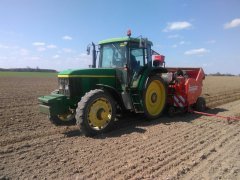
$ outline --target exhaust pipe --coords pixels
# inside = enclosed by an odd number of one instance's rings
[[[92,51],[92,65],[89,65],[89,68],[96,68],[96,62],[97,56],[96,45],[92,42],[93,43],[88,45],[87,48],[87,55],[91,54],[90,53],[90,50],[91,44],[93,48]]]
[[[93,49],[92,52],[92,68],[96,68],[96,48],[94,43],[92,42]]]

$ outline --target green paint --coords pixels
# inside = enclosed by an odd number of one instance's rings
[[[58,75],[99,75],[103,76],[104,75],[108,76],[111,75],[109,76],[114,75],[115,77],[115,74],[116,70],[114,69],[110,69],[104,68],[98,69],[92,68],[94,69],[86,69],[70,70],[66,70],[58,73]]]
[[[134,42],[135,42],[139,43],[140,39],[138,38],[124,37],[120,37],[122,38],[114,38],[103,40],[99,42],[100,45],[109,43],[122,42],[131,42],[129,41]],[[148,41],[148,44],[152,45],[153,43],[150,41]]]
[[[66,112],[68,112],[68,107],[73,105],[74,102],[67,97],[61,94],[57,94],[53,93],[51,94],[46,96],[42,96],[37,99],[41,102],[41,103],[39,107],[40,112],[44,114],[51,115],[57,115],[62,114]]]
[[[40,112],[45,113],[43,114],[54,115],[61,114],[65,111],[67,111],[68,107],[76,108],[76,104],[81,100],[81,97],[91,90],[99,88],[101,88],[99,86],[104,85],[116,89],[120,92],[122,91],[122,87],[120,83],[116,80],[116,69],[80,69],[76,70],[68,70],[60,72],[58,75],[59,80],[62,79],[68,79],[68,80],[70,87],[70,97],[60,94],[53,94],[55,93],[45,96],[39,97],[38,99],[41,103],[40,108]]]
[[[52,95],[43,96],[38,98],[41,102],[51,104],[59,100],[61,101],[62,99],[66,99],[66,96],[65,96],[61,94],[50,94]]]
[[[77,104],[85,94],[92,90],[102,88],[109,88],[113,94],[113,96],[117,96],[125,90],[130,93],[135,109],[139,111],[143,112],[143,101],[142,97],[145,86],[146,79],[147,79],[152,69],[151,67],[147,67],[141,74],[137,80],[132,85],[132,87],[128,87],[128,83],[127,74],[126,70],[121,69],[109,68],[97,68],[85,69],[67,70],[59,72],[57,76],[58,76],[59,82],[61,82],[61,86],[59,90],[59,94],[54,94],[43,96],[38,98],[41,103],[40,108],[40,112],[50,115],[54,115],[61,114],[67,111],[69,107],[72,109],[77,109]],[[120,46],[126,46],[126,48],[136,47],[136,43],[140,42],[139,38],[124,37],[120,38],[115,38],[104,40],[99,42],[100,45],[111,43],[120,43]],[[152,45],[152,41],[147,41],[148,45]],[[113,93],[118,92],[117,95]],[[66,95],[60,95],[64,93]]]

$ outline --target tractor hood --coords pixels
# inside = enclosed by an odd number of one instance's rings
[[[60,78],[115,78],[116,74],[116,69],[97,69],[93,68],[95,69],[88,69],[70,70],[66,70],[59,73],[58,76]]]
[[[94,69],[89,69],[69,70],[63,71],[58,74],[59,87],[59,91],[60,93],[69,97],[81,97],[91,90],[100,88],[103,86],[112,88],[118,90],[116,91],[121,91],[122,87],[120,81],[118,77],[119,71],[118,69],[98,69],[92,68]]]

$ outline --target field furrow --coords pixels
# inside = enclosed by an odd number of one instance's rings
[[[180,114],[170,118],[164,115],[158,119],[150,121],[139,115],[127,114],[116,122],[112,132],[90,138],[82,136],[77,126],[55,126],[49,122],[48,118],[38,112],[38,97],[49,93],[57,87],[56,78],[0,78],[0,124],[1,128],[0,135],[0,178],[21,179],[136,179],[240,179],[240,121],[228,121],[214,117],[209,117],[193,114]],[[209,113],[226,116],[240,116],[240,82],[238,78],[206,77],[203,89],[203,96],[206,100]],[[223,87],[221,78],[228,81]]]

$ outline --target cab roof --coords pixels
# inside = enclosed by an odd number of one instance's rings
[[[135,42],[139,43],[140,39],[140,38],[125,37],[122,37],[118,38],[112,38],[100,41],[99,44],[100,45],[109,43],[120,42]],[[148,41],[148,44],[152,45],[154,44],[150,41]]]

